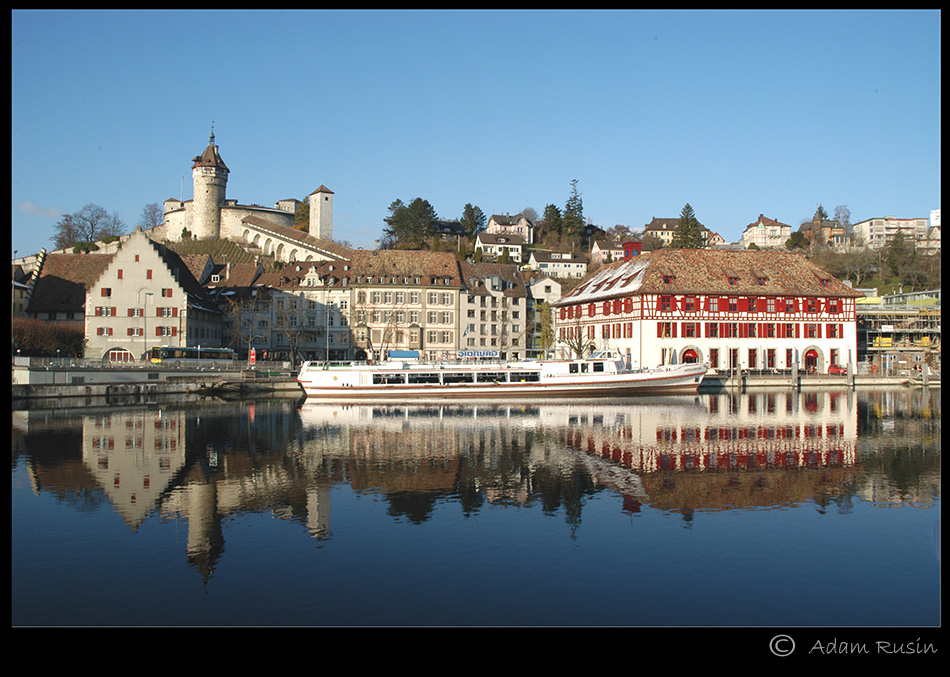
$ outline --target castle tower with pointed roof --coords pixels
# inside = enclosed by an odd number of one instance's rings
[[[198,239],[216,239],[220,237],[221,223],[221,209],[225,201],[227,181],[229,170],[221,158],[218,148],[214,141],[213,128],[209,138],[209,144],[201,155],[194,158],[192,167],[194,192],[191,229],[193,236]]]

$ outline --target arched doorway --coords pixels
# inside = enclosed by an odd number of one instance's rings
[[[132,362],[137,361],[135,357],[129,350],[122,348],[111,348],[103,357],[103,361],[110,362]]]
[[[696,363],[700,361],[700,356],[697,350],[692,348],[686,348],[682,354],[681,361],[683,363]]]
[[[804,353],[804,366],[806,373],[817,373],[819,369],[820,355],[817,349],[811,348]]]

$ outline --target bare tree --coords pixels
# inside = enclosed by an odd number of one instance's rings
[[[116,211],[110,214],[101,206],[90,203],[72,215],[65,215],[54,227],[54,234],[52,240],[56,249],[63,249],[81,243],[91,243],[109,236],[119,236],[125,233],[125,225]]]
[[[154,228],[164,222],[164,213],[162,207],[157,203],[150,203],[145,206],[142,211],[137,225],[143,230]]]

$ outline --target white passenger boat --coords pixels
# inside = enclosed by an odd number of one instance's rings
[[[571,360],[532,360],[512,362],[452,362],[426,363],[408,359],[387,361],[376,364],[358,363],[334,364],[322,362],[304,362],[297,378],[308,398],[384,400],[466,398],[559,397],[619,397],[644,393],[696,392],[706,373],[709,365],[693,363],[666,365],[650,369],[631,370],[621,354],[610,351],[597,353],[587,358]]]

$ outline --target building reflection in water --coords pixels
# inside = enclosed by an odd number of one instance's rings
[[[14,450],[27,453],[35,491],[88,492],[94,487],[134,531],[155,511],[163,519],[186,519],[188,560],[207,577],[224,551],[224,524],[238,514],[263,513],[300,523],[319,545],[331,537],[331,488],[336,485],[384,496],[391,516],[414,522],[427,520],[439,501],[452,501],[468,514],[489,503],[534,506],[552,513],[563,510],[566,520],[579,522],[582,505],[592,492],[609,489],[623,495],[622,510],[634,514],[646,506],[690,517],[695,511],[792,506],[812,501],[821,511],[832,504],[845,511],[854,496],[926,503],[939,493],[939,412],[939,392],[916,391],[857,394],[852,391],[725,393],[592,403],[494,404],[448,404],[441,406],[385,406],[274,402],[203,405],[185,409],[167,408],[105,409],[56,417],[40,412],[14,412]],[[859,459],[859,426],[861,441],[877,441],[894,439],[918,445],[930,435],[933,445],[921,479],[906,481],[888,499],[890,466]],[[82,429],[78,445],[53,433],[74,430]]]

